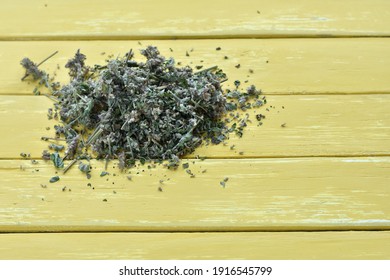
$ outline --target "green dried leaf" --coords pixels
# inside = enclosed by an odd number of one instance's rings
[[[62,168],[64,167],[64,163],[63,160],[58,153],[59,152],[55,152],[50,154],[50,159],[53,163],[56,168]]]

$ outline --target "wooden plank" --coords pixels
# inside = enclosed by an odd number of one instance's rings
[[[390,168],[390,157],[367,157],[363,158],[315,158],[210,160],[190,162],[190,169],[196,178],[191,178],[181,167],[175,172],[159,166],[150,169],[146,166],[135,167],[131,171],[132,180],[128,180],[114,165],[109,168],[110,176],[100,177],[99,175],[104,168],[103,162],[92,162],[93,168],[90,181],[76,168],[71,169],[66,175],[59,174],[61,180],[55,183],[49,183],[49,179],[56,174],[54,168],[41,162],[35,166],[26,161],[0,161],[0,231],[5,232],[66,231],[248,231],[313,230],[390,229],[390,206],[389,202]],[[219,184],[225,177],[229,178],[224,188]]]
[[[91,41],[37,42],[0,42],[0,94],[31,94],[34,86],[20,80],[24,73],[19,61],[26,56],[37,62],[41,61],[56,50],[60,53],[48,61],[42,67],[51,74],[57,72],[57,79],[62,82],[70,81],[66,71],[63,67],[79,48],[87,55],[87,61],[88,65],[102,64],[109,54],[122,55],[132,48],[136,53],[136,58],[140,59],[139,49],[144,48],[150,44],[158,46],[162,54],[168,57],[172,56],[183,65],[202,65],[206,67],[217,65],[227,73],[229,80],[224,87],[232,87],[235,80],[241,80],[246,87],[244,81],[248,80],[248,84],[254,83],[267,94],[293,94],[376,93],[390,93],[390,40],[379,38],[362,38],[358,39],[286,39],[264,40],[257,39],[225,40],[185,40],[141,41],[142,47],[135,41]],[[253,74],[249,73],[249,69],[253,70]],[[240,69],[235,68],[239,63]],[[215,49],[221,47],[220,52]],[[226,55],[230,59],[223,59]],[[190,56],[186,57],[186,51]],[[59,64],[61,69],[57,70]],[[169,48],[173,49],[172,53]]]
[[[251,121],[248,125],[242,138],[232,135],[225,145],[212,145],[199,147],[192,156],[201,155],[210,158],[273,157],[310,156],[351,156],[374,155],[389,155],[390,149],[390,95],[338,95],[294,96],[269,96],[267,105],[255,112],[249,111]],[[54,136],[53,126],[57,122],[47,120],[47,110],[51,105],[52,101],[42,96],[0,96],[0,131],[4,132],[0,140],[0,159],[20,158],[20,152],[30,153],[33,158],[40,158],[43,150],[48,148],[48,142],[40,140],[42,136]],[[262,126],[258,126],[255,115],[260,112],[266,116]],[[235,145],[235,149],[230,149],[231,145]],[[280,126],[285,123],[285,127]]]
[[[0,235],[0,259],[101,259],[149,259],[153,260],[162,259],[192,259],[196,260],[217,259],[256,259],[319,260],[368,260],[390,259],[390,232],[386,231],[372,232],[354,231],[356,232],[251,232],[223,233],[91,233],[21,234],[6,234]]]
[[[0,11],[2,22],[0,26],[0,39],[6,40],[23,39],[89,39],[170,38],[249,37],[292,37],[315,36],[390,36],[390,24],[389,17],[390,3],[385,0],[359,1],[348,0],[344,1],[322,1],[298,0],[293,2],[286,0],[274,2],[253,0],[227,2],[222,0],[210,1],[172,0],[168,1],[138,0],[129,1],[123,0],[117,1],[112,5],[108,5],[106,1],[100,0],[94,1],[93,5],[88,1],[72,0],[64,2],[60,1],[49,1],[27,4],[21,0],[7,0],[2,2],[2,7]]]

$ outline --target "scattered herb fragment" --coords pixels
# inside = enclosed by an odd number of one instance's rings
[[[50,154],[50,159],[53,163],[56,168],[62,168],[64,167],[64,163],[62,159],[58,153],[57,152],[53,152],[55,153]]]
[[[65,148],[64,147],[63,145],[50,144],[49,147],[49,149],[51,149],[57,152],[60,151],[61,151]]]
[[[55,176],[53,177],[48,181],[51,183],[52,183],[56,182],[60,180],[60,177],[59,176]]]
[[[91,164],[82,163],[84,162],[79,162],[79,170],[82,172],[87,174],[87,177],[89,173],[91,168],[90,165]]]

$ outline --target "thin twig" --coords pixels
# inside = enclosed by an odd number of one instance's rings
[[[127,55],[125,63],[126,63],[127,66],[127,63],[130,58],[131,55],[132,57],[132,50],[131,48]]]
[[[55,52],[39,63],[37,66],[39,66],[55,55],[59,52],[57,51],[55,51]]]
[[[226,78],[221,80],[218,82],[223,83],[225,82],[229,79]]]
[[[204,72],[211,71],[218,69],[218,66],[213,66],[199,71],[198,72],[194,72],[194,74],[199,74]]]
[[[68,165],[65,169],[64,167],[63,174],[64,174],[76,163],[77,159],[73,159]]]
[[[105,159],[105,170],[107,170],[109,161],[110,161],[108,154]]]
[[[61,141],[66,141],[66,139],[64,138],[59,138],[47,137],[43,136],[42,135],[41,140],[46,141],[50,140]]]
[[[86,143],[86,146],[88,146],[94,141],[98,138],[103,131],[102,127],[101,129],[100,127],[99,129],[94,131],[94,132],[88,139]]]

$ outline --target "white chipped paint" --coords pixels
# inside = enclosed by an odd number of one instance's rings
[[[352,163],[359,163],[376,162],[389,162],[389,158],[376,158],[370,157],[372,158],[354,158],[340,159],[341,162]]]
[[[121,222],[117,220],[109,219],[94,219],[90,220],[90,222],[95,223],[100,223],[115,224],[120,224]]]

